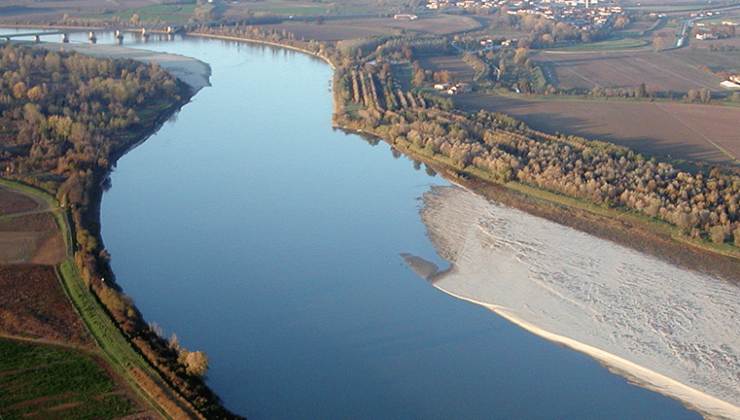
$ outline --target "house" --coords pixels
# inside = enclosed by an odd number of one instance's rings
[[[699,33],[697,34],[696,35],[696,39],[699,40],[714,40],[718,39],[718,36],[716,34],[710,33]]]
[[[449,84],[447,83],[439,83],[434,85],[434,89],[437,90],[445,90],[449,89]]]
[[[467,93],[472,91],[472,88],[470,84],[466,83],[459,83],[455,86],[457,87],[457,92],[460,93]]]
[[[466,83],[457,83],[456,85],[451,87],[447,90],[447,94],[451,95],[455,95],[463,93],[467,93],[472,91],[472,89],[470,85]]]

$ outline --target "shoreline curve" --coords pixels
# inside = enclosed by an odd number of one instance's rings
[[[688,407],[698,412],[707,418],[730,419],[740,419],[740,408],[732,404],[684,384],[678,381],[606,351],[565,336],[550,332],[515,316],[504,307],[483,302],[451,292],[433,283],[432,286],[444,293],[455,298],[484,307],[499,316],[525,330],[548,341],[563,345],[572,350],[585,354],[602,364],[613,373],[618,374],[637,386],[642,387],[679,401]]]

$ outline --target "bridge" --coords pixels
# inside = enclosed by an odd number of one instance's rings
[[[0,37],[6,41],[10,41],[14,38],[22,38],[33,37],[36,42],[40,42],[40,36],[46,36],[61,35],[62,39],[62,42],[69,42],[69,35],[70,31],[64,31],[48,31],[30,32],[24,33],[4,34],[0,35]]]
[[[41,42],[41,37],[54,36],[60,36],[63,43],[68,43],[70,39],[69,36],[72,33],[88,32],[88,41],[95,44],[97,37],[93,30],[88,31],[83,29],[64,29],[59,30],[41,31],[20,33],[4,34],[0,34],[0,39],[8,42],[16,38],[27,38],[32,37],[36,43]],[[125,32],[138,34],[146,39],[152,33],[172,35],[181,31],[183,29],[172,26],[168,26],[163,29],[153,29],[143,28],[133,29],[129,28],[121,30],[117,29],[113,30],[115,38],[119,43],[123,42]]]

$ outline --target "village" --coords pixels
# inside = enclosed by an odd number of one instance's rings
[[[471,11],[492,12],[498,10],[505,10],[508,14],[521,16],[532,15],[559,22],[567,23],[585,30],[602,28],[611,24],[619,16],[625,15],[624,8],[610,3],[601,5],[599,0],[463,0],[459,1],[449,0],[428,0],[426,8],[430,10],[457,9]]]

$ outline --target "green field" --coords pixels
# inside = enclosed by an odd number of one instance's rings
[[[663,5],[656,4],[627,6],[624,8],[627,10],[633,10],[668,13],[673,12],[680,12],[706,9],[708,5],[707,3],[697,3],[693,4],[685,4]]]
[[[99,364],[89,355],[77,350],[48,345],[22,342],[4,339],[0,339],[0,418],[5,420],[30,417],[41,418],[66,418],[73,419],[121,417],[137,411],[135,406]]]
[[[332,6],[307,6],[303,7],[299,6],[294,6],[282,4],[256,3],[255,6],[250,8],[250,10],[271,14],[286,16],[316,16],[330,14],[336,10]]]
[[[162,21],[167,23],[180,24],[187,23],[192,16],[196,6],[194,4],[168,4],[145,6],[145,7],[130,9],[114,13],[110,13],[92,17],[99,17],[109,19],[114,17],[128,22],[134,14],[138,14],[141,21],[146,22]]]
[[[581,51],[586,52],[598,51],[619,50],[633,49],[646,47],[649,43],[648,41],[642,39],[632,38],[620,38],[618,39],[613,39],[590,43],[577,44],[565,47],[555,48],[549,50],[552,51],[575,52]]]

